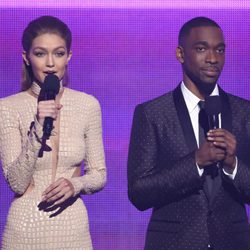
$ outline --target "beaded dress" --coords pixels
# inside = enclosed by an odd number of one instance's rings
[[[63,105],[58,116],[53,125],[52,136],[45,142],[51,150],[44,151],[42,157],[38,157],[39,150],[41,149],[42,127],[36,119],[37,105],[37,97],[40,91],[40,86],[33,82],[31,89],[5,98],[0,100],[0,155],[4,175],[11,189],[15,192],[16,196],[11,205],[8,215],[7,221],[2,240],[2,250],[45,250],[68,249],[75,250],[92,249],[91,236],[90,238],[87,210],[79,194],[92,194],[102,189],[106,181],[106,171],[102,138],[101,111],[99,103],[93,96],[66,88],[61,87],[56,101]],[[75,195],[62,205],[45,207],[41,206],[42,192],[54,181],[61,177],[67,178],[73,184]],[[79,176],[82,162],[84,162],[84,174]]]

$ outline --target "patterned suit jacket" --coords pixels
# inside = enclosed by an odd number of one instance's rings
[[[244,204],[250,204],[250,102],[227,93],[220,89],[220,94],[222,101],[222,127],[233,133],[237,139],[237,147],[238,169],[234,180],[229,179],[221,170],[219,180],[213,187],[212,197],[208,199],[204,185],[205,178],[199,176],[196,165],[194,152],[198,148],[188,111],[179,85],[175,90],[155,99],[137,106],[134,114],[128,158],[128,192],[129,198],[136,208],[140,210],[153,209],[147,232],[145,249],[156,250],[164,249],[179,250],[206,250],[209,243],[216,250],[250,250],[250,228]]]

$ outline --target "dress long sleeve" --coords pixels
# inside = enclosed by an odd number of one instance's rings
[[[88,123],[85,132],[84,136],[85,140],[86,150],[84,162],[84,175],[79,177],[74,177],[70,179],[70,180],[74,187],[76,196],[78,193],[89,194],[95,193],[103,188],[106,182],[106,172],[104,152],[102,138],[102,130],[101,109],[99,103],[95,98],[93,100],[88,108]]]
[[[31,182],[33,174],[35,170],[36,161],[38,157],[38,153],[41,146],[39,137],[40,139],[42,136],[42,127],[35,118],[31,126],[29,131],[26,135],[22,135],[20,129],[20,115],[13,105],[12,107],[9,103],[5,103],[4,98],[0,103],[0,156],[4,175],[11,189],[16,193],[20,195],[24,193]]]

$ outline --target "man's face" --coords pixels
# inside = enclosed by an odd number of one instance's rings
[[[209,95],[213,90],[223,68],[225,60],[225,47],[224,38],[222,32],[219,28],[210,26],[198,27],[192,29],[190,33],[184,41],[182,49],[183,57],[182,63],[184,74],[184,82],[186,80],[195,85],[198,90],[205,95]]]

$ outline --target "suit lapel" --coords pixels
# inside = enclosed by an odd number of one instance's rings
[[[173,96],[174,102],[177,112],[178,117],[182,128],[185,139],[186,144],[188,145],[189,151],[190,153],[198,148],[193,129],[189,113],[182,93],[181,90],[180,83],[175,90],[174,89]],[[204,188],[204,192],[207,198],[208,201],[209,199],[209,193],[207,184],[205,182]]]
[[[181,90],[180,83],[175,90],[173,92],[173,96],[174,102],[180,122],[184,135],[186,143],[191,151],[197,149],[197,145],[192,125],[186,104],[183,96]],[[219,87],[219,93],[221,98],[222,104],[222,114],[221,112],[222,128],[223,128],[231,132],[232,132],[232,115],[231,108],[227,94]]]
[[[221,116],[222,122],[222,128],[223,128],[231,132],[232,132],[232,114],[231,107],[227,94],[220,88],[219,87],[219,91],[222,103],[222,112]]]
[[[197,144],[194,133],[191,121],[185,101],[181,91],[180,83],[175,90],[173,92],[173,98],[174,102],[177,112],[178,117],[182,128],[183,134],[185,138],[185,141],[188,146],[190,152],[195,151],[193,150],[197,149]]]

